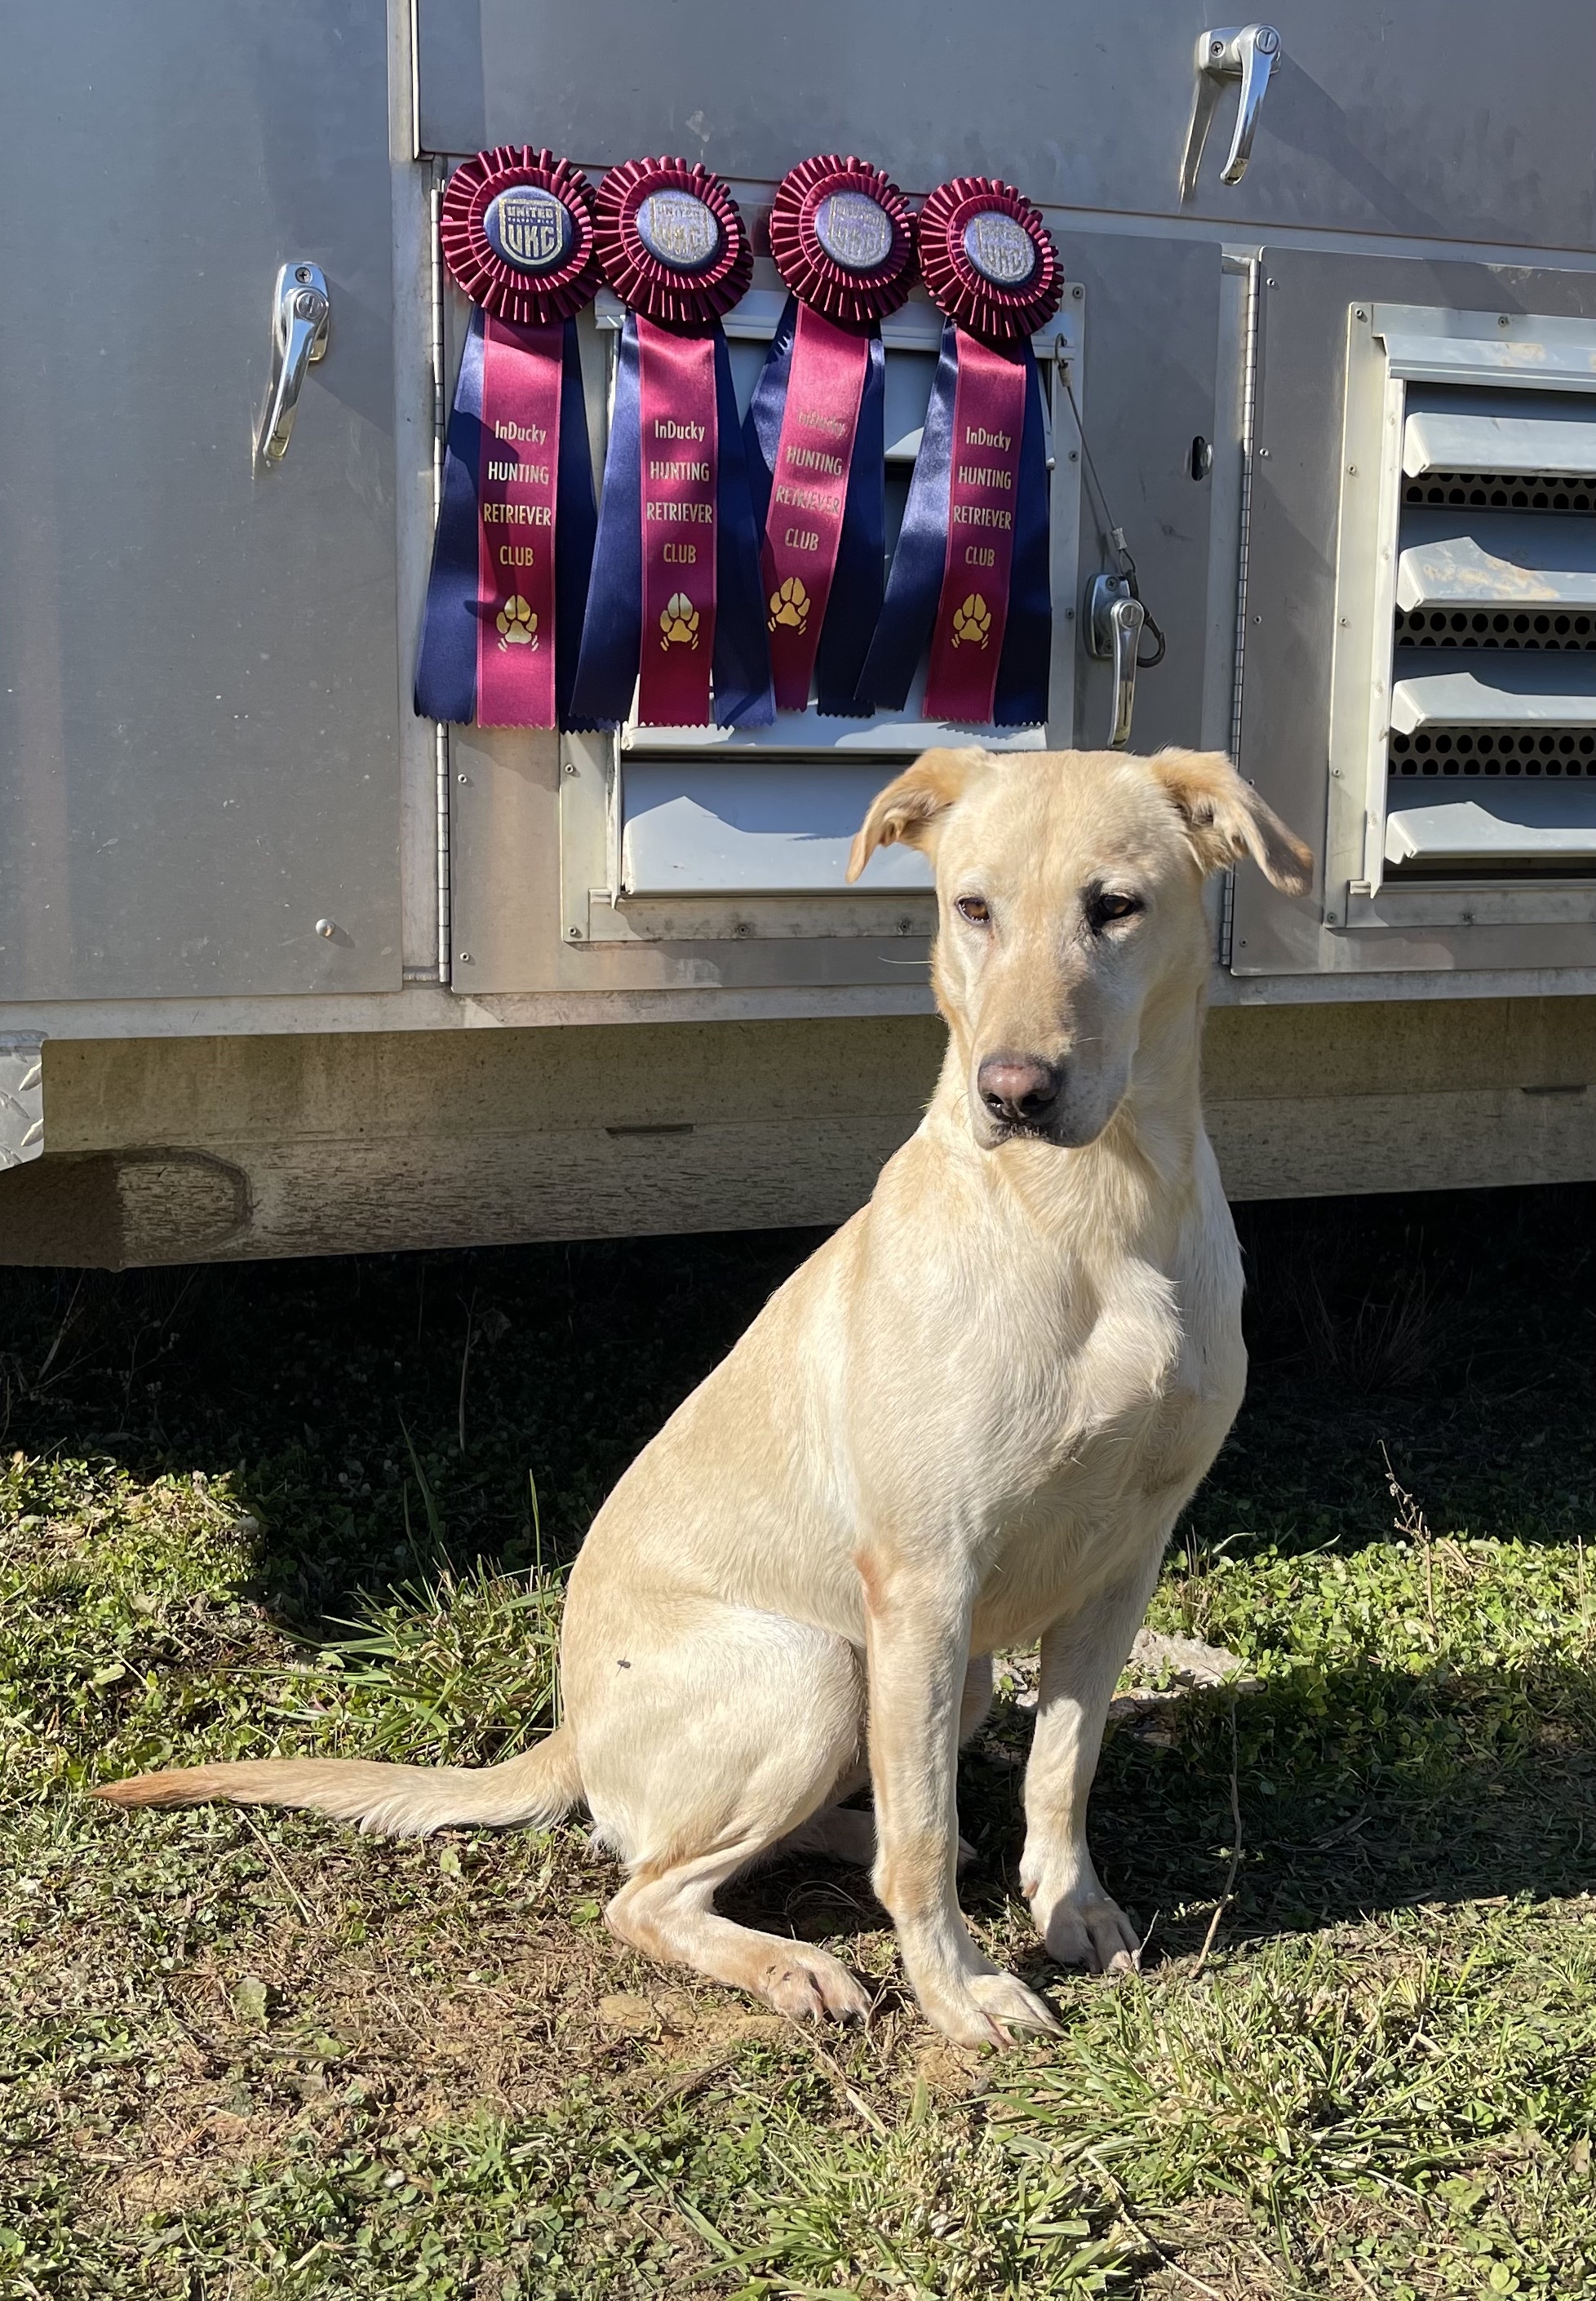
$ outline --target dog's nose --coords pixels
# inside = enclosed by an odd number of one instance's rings
[[[1044,1123],[1052,1114],[1063,1084],[1062,1069],[1040,1058],[1002,1050],[983,1058],[977,1070],[977,1088],[986,1109],[993,1117],[1006,1122]]]

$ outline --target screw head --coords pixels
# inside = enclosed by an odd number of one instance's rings
[[[324,917],[317,920],[315,924],[315,933],[323,939],[332,939],[337,932],[335,922],[329,918]]]

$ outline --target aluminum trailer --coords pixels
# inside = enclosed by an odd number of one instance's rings
[[[440,189],[463,157],[499,142],[550,146],[587,168],[676,151],[726,176],[755,230],[784,171],[819,150],[867,155],[913,196],[972,171],[1016,182],[1044,209],[1069,285],[1038,346],[1049,426],[1054,649],[1049,725],[1001,741],[1097,747],[1129,702],[1092,629],[1123,532],[1166,652],[1135,677],[1132,742],[1224,748],[1320,857],[1312,893],[1292,900],[1245,874],[1216,892],[1207,1106],[1229,1190],[1238,1198],[1591,1177],[1596,1162],[1596,13],[1570,0],[1524,0],[1511,40],[1482,0],[1282,0],[1272,25],[1212,26],[1194,0],[902,4],[516,0],[13,0],[1,104],[5,337],[0,393],[0,1260],[134,1264],[840,1219],[916,1121],[940,1055],[924,966],[932,898],[912,866],[844,886],[840,862],[867,794],[936,732],[911,711],[852,722],[787,712],[767,731],[572,736],[433,725],[409,700],[448,410],[468,314],[438,257]],[[889,499],[900,509],[931,384],[940,321],[921,290],[886,327]],[[725,327],[746,397],[782,301],[765,256]],[[581,322],[589,434],[601,452],[621,310],[605,295]],[[284,298],[305,280],[326,290],[326,325],[300,361]]]

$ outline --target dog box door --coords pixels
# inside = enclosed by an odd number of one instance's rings
[[[390,187],[383,0],[167,0],[156,8],[96,0],[17,0],[7,11],[0,213],[6,338],[0,399],[0,995],[19,1000],[397,989],[400,981]],[[254,442],[278,350],[279,272],[306,268],[287,289],[331,305],[323,356],[306,365],[285,454],[258,461]]]
[[[1283,898],[1245,868],[1236,874],[1229,957],[1237,974],[1588,967],[1596,918],[1596,564],[1586,539],[1596,493],[1596,273],[1265,249],[1259,265],[1256,415],[1243,637],[1241,769],[1321,856],[1319,883],[1308,898]]]

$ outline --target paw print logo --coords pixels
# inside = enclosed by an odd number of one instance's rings
[[[686,594],[678,592],[669,598],[660,618],[662,651],[668,650],[672,645],[684,644],[696,650],[698,643],[699,615]]]
[[[794,576],[787,578],[770,597],[768,627],[773,632],[779,628],[791,629],[801,636],[806,630],[811,602],[801,580]]]
[[[954,646],[979,646],[982,650],[988,646],[991,623],[991,615],[982,596],[973,593],[968,595],[955,613],[952,623],[952,641]]]
[[[508,598],[496,618],[496,627],[500,636],[499,648],[502,653],[510,645],[525,645],[536,648],[539,643],[537,633],[538,617],[523,597],[515,593]]]

